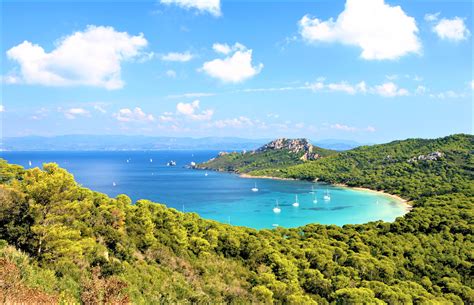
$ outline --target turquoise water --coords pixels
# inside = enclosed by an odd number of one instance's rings
[[[39,166],[44,162],[55,162],[73,173],[77,181],[84,186],[114,197],[119,194],[126,194],[134,200],[141,199],[148,199],[185,212],[196,212],[202,217],[236,225],[260,229],[278,226],[295,227],[311,223],[344,225],[345,224],[358,224],[378,220],[391,221],[406,213],[405,206],[392,198],[381,194],[302,181],[292,181],[242,178],[233,174],[193,170],[183,167],[191,162],[202,162],[217,155],[217,151],[161,151],[143,152],[135,151],[129,152],[2,152],[1,157],[12,163],[19,164],[28,168],[31,160],[32,167]],[[274,214],[273,209],[277,199],[282,213]],[[330,192],[331,200],[326,202],[323,198],[325,190]],[[169,167],[165,164],[171,160],[176,160],[177,166]],[[298,195],[299,207],[292,207],[296,195]],[[251,192],[255,182],[258,186],[259,192]],[[313,204],[313,195],[318,202]],[[315,194],[310,193],[313,187]]]

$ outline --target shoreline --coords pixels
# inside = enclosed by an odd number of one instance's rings
[[[375,193],[389,197],[397,201],[404,206],[407,212],[410,212],[413,208],[409,201],[399,196],[382,191],[375,190],[363,187],[352,187],[345,184],[339,183],[334,184],[326,183],[326,184],[332,185],[338,187],[346,188],[354,190],[370,192]],[[246,174],[237,174],[239,177],[249,179],[270,179],[275,180],[298,181],[304,181],[300,179],[290,178],[286,178],[267,176],[254,176]],[[318,182],[317,180],[312,181],[314,182]],[[320,182],[318,183],[324,183],[326,182]]]

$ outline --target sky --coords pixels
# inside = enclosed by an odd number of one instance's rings
[[[68,134],[139,135],[187,137],[228,136],[252,138],[305,137],[315,140],[333,138],[375,143],[415,137],[432,138],[457,133],[473,133],[473,1],[406,1],[374,0],[318,1],[236,1],[202,0],[114,1],[5,1],[1,6],[1,135],[7,137],[34,135],[51,136]]]

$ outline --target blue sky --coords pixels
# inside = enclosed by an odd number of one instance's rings
[[[473,27],[472,2],[354,0],[342,1],[265,1],[164,0],[133,2],[4,2],[2,9],[2,83],[1,132],[5,136],[78,134],[139,134],[163,136],[235,136],[256,138],[293,137],[352,139],[363,142],[381,142],[412,137],[436,137],[456,133],[472,133],[473,56],[472,39]]]

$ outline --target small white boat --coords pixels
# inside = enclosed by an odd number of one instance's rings
[[[315,193],[314,187],[312,184],[310,193],[313,194]]]
[[[298,197],[299,196],[295,195],[295,202],[291,205],[294,207],[299,207],[299,204]]]
[[[128,159],[126,161],[128,164],[130,160]]]
[[[278,201],[277,199],[275,207],[273,208],[273,212],[278,214],[279,213],[281,212],[281,208],[279,206]]]
[[[278,224],[272,224],[273,227],[278,227],[280,225]]]
[[[204,175],[207,177],[208,175],[208,173],[206,171]]]
[[[257,187],[257,186],[256,182],[254,186],[251,190],[254,192],[258,192],[259,190]]]
[[[172,160],[168,162],[167,165],[168,166],[176,166],[176,162]]]
[[[326,192],[323,198],[324,198],[325,201],[330,201],[331,199],[330,195],[328,190],[326,190]]]
[[[317,202],[317,200],[315,194],[313,194],[313,199],[312,201],[315,205]]]
[[[152,157],[151,159],[150,157],[150,163],[154,162],[153,161]]]
[[[114,181],[112,184],[115,188],[116,184]]]
[[[28,163],[31,168],[32,164],[31,159]]]

